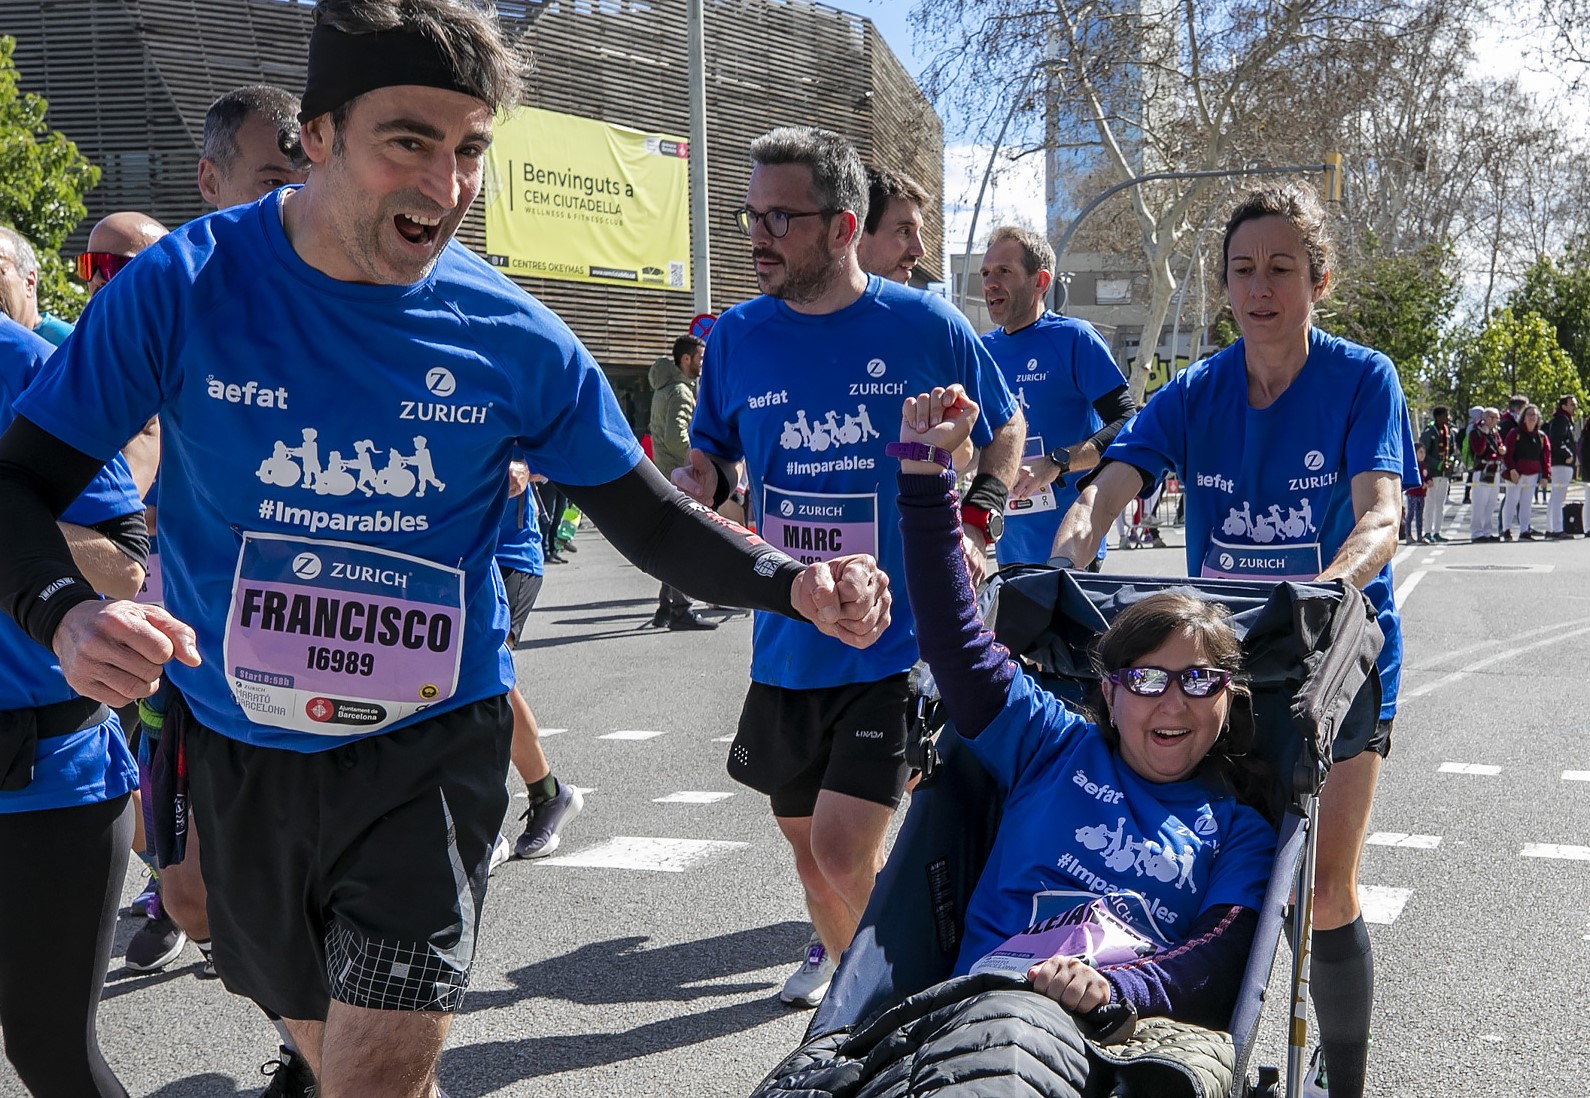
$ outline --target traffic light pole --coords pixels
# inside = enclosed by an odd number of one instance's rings
[[[1340,201],[1342,185],[1341,154],[1331,153],[1325,162],[1312,164],[1180,172],[1159,172],[1131,178],[1105,190],[1083,207],[1069,225],[1055,248],[1056,261],[1055,296],[1054,308],[1061,311],[1067,303],[1067,289],[1060,277],[1060,263],[1081,223],[1092,211],[1121,191],[1154,181],[1208,179],[1277,174],[1323,173],[1326,177],[1327,200]]]

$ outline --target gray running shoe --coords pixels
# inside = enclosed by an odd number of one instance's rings
[[[158,918],[148,919],[143,927],[138,930],[129,942],[125,957],[126,967],[139,972],[152,972],[162,970],[180,955],[187,941],[187,937],[168,916],[162,913]]]
[[[521,818],[527,820],[525,830],[514,845],[514,858],[533,859],[551,855],[559,847],[561,830],[583,810],[583,797],[576,788],[559,781],[556,794],[549,800],[528,808]]]
[[[780,993],[780,998],[784,1003],[800,1007],[814,1007],[820,1004],[828,991],[836,966],[835,962],[827,953],[820,939],[814,933],[809,940],[804,962],[786,981]]]
[[[316,1098],[318,1087],[312,1072],[307,1063],[292,1050],[281,1045],[278,1058],[266,1062],[260,1069],[261,1074],[272,1079],[269,1086],[259,1098]]]

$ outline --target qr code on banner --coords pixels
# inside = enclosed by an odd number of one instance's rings
[[[686,264],[681,261],[669,261],[668,266],[668,287],[673,288],[681,288],[685,287],[686,271]]]

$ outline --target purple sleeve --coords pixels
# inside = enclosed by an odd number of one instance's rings
[[[918,650],[931,668],[949,717],[963,737],[974,738],[1003,710],[1017,669],[1007,649],[997,643],[978,617],[974,591],[963,555],[961,527],[952,474],[936,475],[900,474],[897,505],[900,512],[907,592],[915,619]]]
[[[1258,922],[1257,911],[1243,906],[1215,906],[1205,910],[1191,928],[1187,938],[1172,948],[1145,959],[1100,969],[1111,984],[1113,995],[1132,1004],[1139,1017],[1166,1016],[1216,1029],[1225,1028],[1231,1020]]]

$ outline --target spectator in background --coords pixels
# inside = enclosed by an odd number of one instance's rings
[[[1551,486],[1548,504],[1546,538],[1555,540],[1569,536],[1564,532],[1563,507],[1569,484],[1573,480],[1577,461],[1577,442],[1574,431],[1573,418],[1577,411],[1577,400],[1572,394],[1561,396],[1547,430],[1550,447],[1550,478]]]
[[[705,343],[691,334],[675,339],[670,357],[660,357],[651,368],[649,380],[654,391],[650,422],[654,463],[665,476],[671,476],[676,469],[689,466],[689,429],[696,405],[696,381],[700,377]],[[659,593],[659,605],[648,626],[673,630],[713,630],[718,624],[702,617],[684,592],[663,583]]]
[[[1416,544],[1425,539],[1424,515],[1428,472],[1425,447],[1419,443],[1415,448],[1421,479],[1421,484],[1406,487],[1404,491],[1405,503],[1402,533],[1408,544]]]
[[[1432,408],[1433,422],[1426,427],[1420,439],[1425,454],[1424,459],[1427,470],[1426,494],[1423,514],[1424,540],[1430,544],[1447,540],[1441,533],[1452,473],[1457,455],[1457,434],[1449,421],[1449,409],[1443,405]]]
[[[1534,486],[1543,478],[1550,480],[1550,442],[1540,425],[1539,409],[1533,404],[1526,403],[1519,416],[1518,426],[1504,438],[1508,487],[1502,515],[1502,540],[1511,542],[1514,525],[1520,528],[1519,540],[1537,540],[1531,528]]]
[[[1505,448],[1498,426],[1500,414],[1496,408],[1483,408],[1480,423],[1469,433],[1466,443],[1474,476],[1471,517],[1471,541],[1477,543],[1495,542],[1499,540],[1493,525],[1505,455]]]

